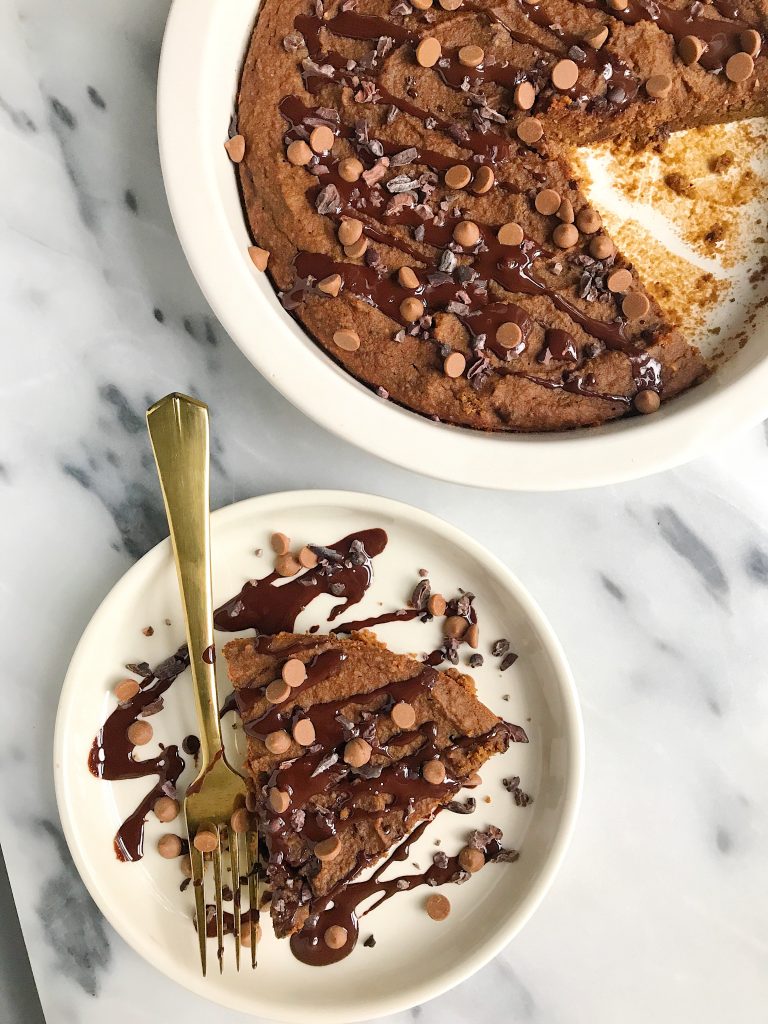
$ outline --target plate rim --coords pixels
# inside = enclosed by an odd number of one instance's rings
[[[274,502],[289,501],[298,508],[309,504],[338,505],[367,514],[376,507],[404,522],[414,522],[440,534],[452,543],[460,542],[473,559],[493,565],[512,591],[550,656],[563,706],[564,731],[568,741],[569,758],[564,787],[563,808],[552,843],[540,873],[522,901],[510,925],[500,930],[462,962],[461,968],[409,988],[407,997],[394,993],[388,1000],[378,999],[375,1007],[343,1015],[312,1011],[317,1024],[362,1021],[400,1012],[443,994],[481,969],[515,937],[540,905],[549,890],[565,858],[575,828],[584,782],[584,730],[576,684],[560,641],[541,608],[513,571],[490,550],[444,519],[408,503],[368,492],[302,489],[275,492],[244,499],[212,512],[212,528],[226,528],[227,519],[249,510],[258,516],[260,508]],[[167,557],[170,541],[167,537],[138,559],[114,584],[98,606],[77,643],[65,675],[56,712],[53,746],[53,772],[57,807],[67,845],[79,875],[103,916],[128,945],[144,960],[174,982],[216,1004],[254,1015],[264,1014],[264,1008],[244,1005],[237,993],[229,1000],[226,993],[205,991],[205,979],[193,975],[183,979],[144,956],[139,929],[112,907],[108,896],[99,887],[85,852],[77,841],[62,754],[66,743],[65,722],[78,687],[77,664],[115,593],[131,587],[133,578],[153,569],[152,563]],[[273,1019],[305,1024],[304,1018],[290,1012],[280,1015],[271,1006],[267,1012]]]
[[[162,172],[174,226],[194,277],[222,326],[253,365],[295,407],[331,433],[375,455],[415,472],[456,483],[513,491],[560,491],[624,482],[678,466],[714,448],[724,437],[754,427],[768,415],[768,355],[755,356],[761,338],[751,337],[750,355],[741,350],[706,380],[665,405],[652,417],[624,419],[602,426],[561,433],[491,433],[434,422],[380,398],[340,367],[284,312],[270,283],[254,269],[227,223],[223,198],[211,183],[229,162],[222,145],[216,154],[201,139],[198,92],[202,92],[196,57],[207,53],[207,25],[226,8],[228,0],[173,0],[164,34],[158,78],[157,105],[158,140]],[[253,332],[255,319],[266,336],[279,338],[279,345],[268,344]]]

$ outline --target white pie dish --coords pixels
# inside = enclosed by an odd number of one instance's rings
[[[327,429],[371,452],[407,468],[458,483],[514,490],[564,490],[627,480],[675,466],[707,451],[727,434],[753,426],[768,415],[768,318],[761,316],[749,330],[754,336],[702,383],[647,418],[632,417],[601,427],[551,434],[493,434],[437,423],[381,399],[333,362],[283,309],[267,277],[256,272],[246,253],[250,243],[232,167],[223,148],[243,55],[258,7],[258,0],[176,0],[172,6],[164,39],[158,87],[158,130],[163,173],[174,222],[190,266],[217,317],[251,362],[292,403]],[[747,321],[747,299],[742,295],[727,312],[728,325],[737,329]]]

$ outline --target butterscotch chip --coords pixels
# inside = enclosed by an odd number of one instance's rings
[[[424,11],[432,7],[433,0],[411,0],[411,4],[415,9]]]
[[[430,760],[425,763],[422,769],[422,774],[425,780],[432,785],[438,785],[442,784],[446,776],[446,769],[442,762],[438,760]]]
[[[607,0],[607,6],[612,9],[618,11],[623,11],[627,9],[629,5],[629,0]]]
[[[615,254],[615,247],[610,239],[604,235],[597,235],[590,241],[589,250],[590,255],[596,259],[603,260],[608,258]]]
[[[161,856],[166,859],[172,859],[181,855],[182,849],[182,843],[180,837],[171,833],[167,833],[160,837],[157,844],[157,849]]]
[[[637,292],[631,292],[624,296],[622,303],[622,313],[630,320],[642,319],[649,311],[650,307],[650,303],[647,297],[641,293]]]
[[[598,212],[591,208],[586,207],[579,211],[575,219],[576,226],[580,232],[587,234],[591,234],[599,230],[602,226],[602,220]]]
[[[455,227],[453,231],[453,237],[456,242],[463,247],[467,248],[476,245],[480,238],[480,231],[476,223],[472,221],[460,221]]]
[[[137,746],[146,745],[152,740],[153,734],[152,726],[147,721],[136,721],[129,726],[126,734],[129,741],[132,745]]]
[[[372,749],[369,743],[361,738],[357,737],[348,742],[345,746],[343,754],[344,761],[352,767],[361,767],[369,761],[372,753]]]
[[[347,929],[338,925],[332,925],[324,932],[324,941],[327,946],[332,949],[340,949],[346,944],[348,937]],[[445,3],[445,0],[440,1]]]
[[[414,708],[408,702],[400,702],[394,705],[390,713],[392,720],[397,727],[402,730],[411,729],[415,723],[416,719],[416,714]]]
[[[446,186],[451,189],[463,189],[468,185],[472,177],[470,169],[465,165],[459,164],[451,167],[445,172],[444,179]]]
[[[463,639],[471,648],[476,649],[479,643],[479,626],[475,623],[471,623],[469,627],[464,635]]]
[[[162,796],[153,804],[153,811],[158,820],[165,823],[172,821],[180,814],[180,805],[177,800],[166,796]]]
[[[552,189],[544,189],[536,195],[534,204],[537,211],[541,214],[547,216],[556,213],[560,206],[561,200],[559,193]]]
[[[651,389],[645,389],[638,392],[633,399],[633,405],[636,410],[644,415],[651,414],[659,410],[661,402],[658,392]]]
[[[565,223],[574,223],[575,218],[573,206],[570,200],[564,197],[557,211],[558,218]]]
[[[427,603],[427,608],[431,615],[436,616],[440,616],[444,614],[447,606],[447,603],[444,597],[440,593],[435,593],[430,596]]]
[[[342,283],[342,277],[338,274],[332,274],[320,280],[317,285],[318,290],[333,297],[338,296]]]
[[[339,240],[343,246],[351,246],[361,238],[363,231],[363,225],[361,221],[352,218],[342,220],[338,230],[338,236]]]
[[[243,834],[248,831],[250,824],[250,815],[248,811],[245,807],[240,807],[234,811],[230,818],[230,827],[235,834]]]
[[[243,160],[245,153],[245,138],[238,134],[229,139],[224,143],[224,147],[233,163],[239,164]]]
[[[358,181],[364,170],[364,166],[360,160],[354,157],[349,157],[341,160],[338,165],[338,171],[341,178],[346,181],[352,183]]]
[[[297,558],[301,566],[308,569],[315,568],[318,563],[318,557],[312,549],[305,545],[298,553]]]
[[[315,844],[314,849],[314,853],[317,858],[322,861],[329,861],[335,859],[341,851],[341,843],[337,836],[332,836]]]
[[[699,38],[693,35],[689,35],[682,38],[678,44],[677,50],[682,61],[688,66],[690,66],[698,62],[706,48],[706,44]]]
[[[433,921],[443,921],[449,916],[451,909],[451,904],[447,897],[441,894],[433,893],[425,900],[425,908],[428,915]]]
[[[270,254],[267,250],[257,246],[250,246],[248,249],[248,253],[255,267],[262,272],[266,270]]]
[[[279,814],[284,813],[290,805],[290,796],[284,791],[282,791],[275,787],[273,787],[269,790],[268,801],[272,810]]]
[[[645,84],[646,91],[650,97],[657,99],[665,98],[670,93],[672,86],[672,79],[667,74],[657,74],[650,77]]]
[[[307,143],[302,140],[296,140],[291,142],[287,148],[287,158],[290,163],[295,166],[302,166],[307,164],[311,161],[313,156],[312,151]]]
[[[478,772],[472,772],[466,780],[464,784],[464,788],[476,788],[482,785],[482,779]]]
[[[344,246],[344,251],[346,256],[352,258],[361,258],[367,250],[368,244],[368,237],[364,235],[355,242],[353,244]]]
[[[218,848],[219,844],[219,838],[217,832],[206,829],[200,829],[196,834],[193,841],[193,845],[199,852],[204,853],[212,852]]]
[[[749,29],[740,33],[739,39],[742,51],[754,58],[759,54],[762,44],[762,40],[759,32],[753,29]]]
[[[284,753],[290,748],[291,740],[289,734],[284,730],[277,730],[268,734],[265,739],[265,746],[269,752],[278,755]]]
[[[583,41],[593,49],[598,50],[602,47],[608,38],[609,32],[608,27],[600,27],[592,30],[583,36]]]
[[[284,682],[290,687],[296,687],[302,684],[306,680],[307,676],[306,668],[303,662],[296,658],[289,658],[283,665],[281,669],[281,676]]]
[[[624,293],[628,292],[633,282],[632,274],[627,270],[623,268],[613,271],[607,278],[606,283],[609,291],[613,293]]]
[[[310,719],[301,719],[294,724],[292,733],[294,741],[302,746],[310,746],[315,742],[316,734],[314,726]]]
[[[310,135],[310,147],[316,153],[321,154],[326,153],[331,150],[334,144],[335,138],[333,131],[328,126],[317,126],[312,131]]]
[[[495,176],[492,168],[486,165],[481,165],[476,172],[472,186],[472,191],[476,194],[481,195],[487,193],[492,187],[495,181]]]
[[[409,267],[405,266],[398,269],[398,281],[402,287],[410,289],[415,289],[419,287],[419,280],[414,270]]]
[[[570,89],[576,84],[579,74],[579,69],[577,64],[571,59],[564,59],[557,62],[552,69],[551,74],[552,83],[556,89],[563,91]]]
[[[286,554],[290,551],[291,543],[290,537],[281,532],[274,532],[270,538],[270,545],[273,551],[278,555],[282,555]]]
[[[424,313],[424,305],[422,300],[414,297],[409,297],[400,302],[399,310],[402,317],[407,323],[413,323],[419,319]]]
[[[442,8],[447,11],[454,11],[460,8],[462,4],[463,0],[439,0],[439,3]]]
[[[475,68],[482,64],[485,56],[483,49],[475,45],[467,45],[460,48],[458,52],[458,57],[459,61],[463,66]]]
[[[543,127],[541,123],[538,119],[529,117],[522,120],[517,126],[516,133],[519,139],[526,144],[531,145],[535,143],[541,139],[543,135]]]
[[[461,638],[467,630],[468,626],[467,620],[463,617],[458,615],[451,615],[445,621],[443,631],[446,636],[457,638]]]
[[[463,354],[456,352],[452,352],[444,359],[443,366],[443,372],[450,378],[460,378],[464,372],[466,365],[466,360]]]
[[[508,321],[500,325],[496,332],[496,339],[499,344],[506,348],[514,348],[518,346],[522,339],[522,331],[518,324],[512,321]]]
[[[423,67],[429,68],[434,66],[440,58],[442,54],[441,44],[435,37],[426,37],[419,42],[416,48],[416,58],[418,63]]]
[[[564,223],[560,223],[554,230],[552,236],[553,241],[559,248],[566,249],[570,248],[578,242],[579,236],[578,230],[574,224]]]
[[[754,72],[754,61],[748,52],[740,52],[731,56],[726,63],[725,68],[726,77],[733,83],[740,83],[745,81],[751,77]]]
[[[471,873],[475,873],[483,867],[485,863],[485,858],[481,850],[466,845],[460,852],[458,856],[458,860],[461,867],[465,870]]]
[[[513,100],[516,107],[521,110],[529,110],[533,107],[536,97],[535,87],[529,81],[523,81],[516,86],[513,95]]]
[[[519,246],[522,242],[524,238],[524,233],[522,228],[516,223],[510,222],[503,225],[499,230],[497,234],[497,239],[500,244],[507,246]]]
[[[291,577],[295,575],[300,571],[301,567],[298,561],[294,558],[292,554],[288,553],[277,556],[275,560],[275,571],[282,577]]]
[[[265,696],[268,701],[273,704],[279,704],[285,701],[290,694],[291,688],[282,680],[275,680],[266,687]]]
[[[342,329],[335,332],[333,336],[333,342],[339,348],[345,351],[353,352],[360,348],[360,339],[358,334],[354,330],[348,329]]]
[[[191,858],[188,853],[181,858],[179,866],[184,876],[188,878],[192,878],[192,869]]]
[[[119,703],[125,703],[133,699],[140,691],[140,684],[134,679],[125,678],[117,683],[114,689],[114,694]]]
[[[241,920],[241,936],[240,934],[241,945],[246,948],[250,948],[253,943],[257,944],[261,941],[262,933],[261,925],[254,922]]]

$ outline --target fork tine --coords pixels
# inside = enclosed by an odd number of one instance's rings
[[[252,970],[256,968],[257,964],[256,945],[256,926],[259,920],[258,891],[256,871],[258,871],[258,834],[253,832],[246,832],[246,841],[247,870],[249,901],[249,915],[251,934],[251,941],[250,945]]]
[[[206,950],[207,928],[204,883],[204,863],[203,854],[190,842],[190,857],[192,868],[192,881],[195,898],[196,921],[199,944],[200,958],[203,977],[206,977]]]
[[[212,857],[214,872],[215,900],[217,935],[217,955],[219,963],[220,973],[223,973],[223,920],[222,897],[222,868],[221,851],[222,833],[217,825],[216,830],[219,840],[217,847],[212,853]]]
[[[241,893],[239,869],[239,835],[230,828],[227,831],[229,840],[232,877],[234,929],[236,968],[239,972],[240,962],[241,901]]]

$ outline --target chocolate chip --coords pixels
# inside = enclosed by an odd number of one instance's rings
[[[482,655],[478,653],[474,653],[469,657],[468,663],[471,668],[478,668],[482,666],[484,662],[484,659]]]
[[[500,639],[493,644],[491,650],[492,655],[496,657],[502,657],[509,649],[510,645],[510,641],[506,639]]]
[[[366,938],[363,943],[363,946],[367,948],[374,948],[376,944],[375,938],[372,934]],[[430,5],[433,0],[429,0]],[[418,1],[421,2],[421,0]]]
[[[500,663],[499,667],[501,671],[505,671],[513,665],[518,660],[518,656],[515,652],[510,652],[505,654]]]

